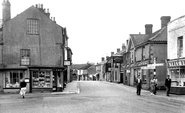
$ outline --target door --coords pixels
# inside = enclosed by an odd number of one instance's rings
[[[53,71],[53,92],[56,92],[57,90],[57,75],[56,71]]]

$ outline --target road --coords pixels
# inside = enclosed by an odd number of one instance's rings
[[[78,94],[55,95],[38,96],[32,97],[28,97],[24,99],[20,98],[21,97],[0,104],[0,113],[184,113],[185,111],[185,102],[181,101],[173,100],[169,98],[163,98],[159,96],[151,96],[149,92],[144,90],[142,90],[141,96],[136,95],[136,93],[135,88],[127,86],[122,85],[118,85],[111,83],[107,82],[95,81],[79,81],[81,92]]]

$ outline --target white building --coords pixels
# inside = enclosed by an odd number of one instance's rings
[[[168,73],[170,76],[172,80],[172,84],[171,85],[172,87],[170,93],[181,94],[185,94],[185,39],[184,41],[185,35],[185,16],[182,16],[168,23],[168,29],[167,36],[168,34],[167,51],[167,67],[168,65],[167,69]]]

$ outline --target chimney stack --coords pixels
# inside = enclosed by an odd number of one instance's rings
[[[152,34],[152,29],[153,25],[151,24],[146,24],[145,27],[145,34]]]
[[[11,5],[9,1],[9,0],[4,1],[6,0],[4,0],[2,4],[2,17],[3,23],[9,21],[11,18]]]
[[[120,52],[120,48],[117,48],[117,52]]]
[[[122,46],[122,50],[123,52],[126,48],[125,44],[123,42]]]
[[[106,60],[108,60],[109,56],[106,56]]]
[[[111,56],[115,55],[114,54],[114,52],[111,52]]]
[[[49,19],[50,17],[49,8],[48,10],[47,8],[47,13],[46,14]]]
[[[161,19],[161,29],[166,26],[167,26],[168,22],[170,22],[171,18],[170,16],[163,16],[159,19]]]
[[[104,57],[102,57],[102,61],[104,61]]]

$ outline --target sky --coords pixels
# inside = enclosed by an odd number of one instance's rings
[[[92,63],[96,63],[101,62],[102,57],[110,56],[112,51],[116,54],[117,48],[121,48],[124,43],[129,39],[129,34],[145,34],[145,24],[153,24],[153,32],[154,32],[161,28],[160,16],[171,16],[171,21],[181,16],[185,15],[184,0],[9,0],[11,4],[11,16],[12,18],[21,13],[31,6],[37,4],[42,4],[45,9],[49,8],[49,10],[51,17],[55,17],[56,22],[61,26],[67,28],[67,33],[69,37],[68,44],[72,50],[73,56],[72,60],[73,64],[81,64],[89,62]],[[0,4],[0,18],[2,18],[2,7]],[[1,0],[2,4],[3,0]]]

